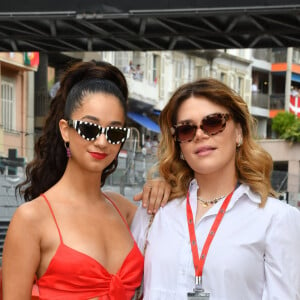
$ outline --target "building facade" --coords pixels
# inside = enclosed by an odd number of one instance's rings
[[[34,129],[32,123],[34,116],[33,97],[35,96],[31,93],[34,83],[33,74],[36,68],[24,64],[24,54],[11,52],[12,53],[0,53],[0,74],[1,94],[0,117],[0,156],[7,156],[9,149],[16,149],[17,155],[24,158],[31,155],[32,149],[32,138],[34,133]]]
[[[24,53],[0,53],[0,85],[1,89],[0,108],[0,253],[2,253],[3,243],[7,226],[12,215],[16,208],[20,203],[20,198],[15,198],[15,185],[22,180],[27,159],[33,157],[34,137],[34,74],[38,67],[26,64]],[[0,256],[0,264],[1,262],[1,254]]]

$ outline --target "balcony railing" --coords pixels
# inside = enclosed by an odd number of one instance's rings
[[[251,101],[252,106],[258,107],[261,108],[269,109],[269,95],[267,94],[260,93],[256,92],[252,92],[252,103]]]
[[[129,75],[125,74],[129,89],[131,97],[144,102],[150,104],[154,106],[157,104],[159,97],[159,90],[157,84],[152,83],[152,84],[148,82],[145,78],[138,80]]]
[[[270,97],[270,109],[273,110],[284,110],[285,108],[285,95],[283,94],[272,94]]]
[[[285,62],[287,61],[287,52],[286,48],[283,48],[283,49],[275,51],[272,54],[272,63],[276,63]]]

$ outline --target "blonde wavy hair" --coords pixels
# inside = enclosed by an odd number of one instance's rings
[[[255,124],[254,120],[248,110],[247,104],[236,92],[218,80],[210,78],[206,78],[182,85],[174,93],[160,115],[159,122],[161,130],[161,137],[160,144],[158,148],[158,163],[157,167],[160,175],[171,185],[172,189],[170,197],[172,199],[185,196],[188,190],[189,184],[194,177],[194,172],[184,160],[180,159],[180,146],[174,139],[171,133],[170,128],[177,123],[177,113],[180,106],[183,102],[191,97],[204,97],[212,102],[222,106],[229,110],[234,121],[241,126],[243,134],[243,144],[237,149],[235,162],[237,175],[239,182],[248,184],[252,190],[260,195],[262,200],[261,206],[264,206],[268,196],[277,196],[276,192],[272,189],[270,178],[273,167],[273,162],[270,154],[257,144],[253,135]]]

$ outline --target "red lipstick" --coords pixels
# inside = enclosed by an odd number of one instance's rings
[[[91,155],[94,159],[101,160],[105,158],[106,158],[107,154],[103,153],[94,152],[90,152]]]

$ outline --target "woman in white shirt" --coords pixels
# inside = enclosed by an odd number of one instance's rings
[[[258,145],[253,138],[253,121],[246,104],[240,96],[221,82],[214,79],[201,79],[195,82],[186,84],[177,89],[160,115],[161,141],[159,149],[159,172],[172,187],[171,200],[165,207],[159,209],[149,230],[149,216],[144,208],[139,208],[132,223],[132,230],[141,250],[146,244],[144,279],[144,300],[168,300],[199,299],[222,300],[269,300],[274,299],[295,300],[300,299],[300,211],[274,198],[276,194],[272,188],[270,178],[273,164],[271,156]]]

